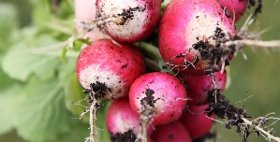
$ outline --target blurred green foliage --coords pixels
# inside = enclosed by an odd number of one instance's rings
[[[77,119],[83,110],[84,103],[77,105],[72,104],[84,98],[81,88],[77,82],[74,72],[75,62],[78,52],[74,50],[68,51],[63,62],[60,59],[62,46],[68,46],[62,42],[69,38],[74,31],[73,12],[73,2],[70,0],[63,0],[59,8],[55,10],[50,7],[51,0],[0,0],[0,112],[0,142],[22,142],[26,141],[39,142],[71,142],[82,141],[88,135],[88,126],[86,122]],[[280,61],[280,50],[274,50],[268,51],[260,49],[256,50],[246,49],[245,52],[249,60],[244,60],[241,54],[235,58],[231,64],[231,85],[225,94],[229,100],[235,104],[246,109],[251,116],[255,117],[263,115],[272,112],[276,112],[279,117],[280,111],[278,105],[280,98]],[[280,39],[280,27],[279,8],[280,4],[277,0],[265,1],[263,12],[258,18],[251,30],[258,32],[264,29],[270,29],[261,36],[265,40]],[[241,137],[236,133],[234,129],[228,131],[223,125],[217,124],[213,130],[218,132],[217,142],[232,142],[241,141]],[[106,129],[104,125],[104,110],[98,116],[99,122],[98,127],[102,129]],[[108,142],[108,136],[106,132],[102,131],[101,141]],[[256,142],[265,141],[263,138],[258,138],[251,136],[248,140]],[[276,135],[280,135],[280,129],[279,124],[275,126]],[[252,94],[253,96],[246,100],[243,100]],[[243,24],[241,20],[239,26]]]

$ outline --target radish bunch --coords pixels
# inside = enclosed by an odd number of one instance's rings
[[[97,101],[108,99],[112,101],[107,114],[106,124],[112,140],[116,142],[122,141],[131,142],[137,141],[148,142],[190,142],[195,139],[201,138],[209,133],[212,126],[212,116],[207,116],[205,111],[208,107],[208,98],[216,92],[224,91],[227,80],[227,74],[225,67],[234,56],[235,47],[226,47],[222,44],[236,37],[236,29],[234,24],[246,9],[247,1],[231,0],[234,5],[231,6],[222,0],[172,0],[167,6],[163,8],[160,0],[97,0],[83,5],[81,1],[76,1],[77,19],[92,19],[93,28],[105,36],[98,36],[80,52],[76,66],[76,72],[81,85],[85,90],[90,104]],[[142,42],[155,45],[142,47]],[[93,110],[97,109],[99,105],[93,105]],[[165,63],[163,67],[161,62]],[[229,11],[229,15],[225,9]]]

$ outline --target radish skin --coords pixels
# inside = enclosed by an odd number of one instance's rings
[[[117,41],[122,42],[135,42],[143,39],[149,36],[153,31],[159,20],[160,16],[160,8],[161,0],[97,0],[97,15],[96,19],[99,19],[99,27]]]
[[[216,43],[221,42],[220,40],[224,41],[234,35],[235,35],[235,27],[231,19],[227,17],[216,0],[172,0],[165,10],[160,24],[159,35],[159,47],[161,55],[166,62],[172,67],[181,71],[184,70],[193,74],[206,74],[204,73],[211,69],[214,70],[219,70],[221,65],[225,62],[219,57],[220,53],[215,55],[214,47],[217,47]],[[229,59],[230,53],[226,53],[226,55],[223,55],[224,60]],[[223,52],[223,48],[217,48],[218,52]]]
[[[224,91],[226,85],[227,79],[227,72],[222,72],[224,73],[218,72],[214,73],[212,74],[214,75],[198,75],[182,74],[182,77],[185,82],[188,94],[188,95],[190,99],[189,103],[193,105],[202,105],[207,103],[208,96],[215,90],[217,89],[222,92]],[[215,80],[215,85],[217,86],[214,86],[213,81],[214,78]]]
[[[192,142],[192,141],[188,132],[180,122],[176,121],[168,124],[156,127],[156,131],[153,133],[152,138],[155,142]]]
[[[212,127],[213,123],[213,121],[209,118],[207,116],[204,112],[208,105],[203,105],[201,106],[191,106],[187,112],[183,113],[182,118],[181,116],[180,121],[183,125],[189,132],[189,133],[192,138],[193,139],[197,139],[202,137],[208,134],[210,131]]]
[[[75,6],[75,16],[76,26],[78,33],[82,34],[83,38],[89,38],[91,42],[104,38],[109,38],[109,36],[105,34],[98,28],[94,22],[95,21],[96,13],[96,0],[75,0],[74,4]],[[87,31],[88,30],[90,31]]]
[[[142,100],[150,97],[155,99],[153,100],[147,100],[153,103],[154,114],[152,118],[152,124],[157,125],[162,125],[176,120],[180,117],[187,102],[187,94],[185,90],[184,86],[178,79],[171,75],[167,73],[157,72],[149,73],[141,76],[135,80],[130,89],[129,94],[129,98],[130,104],[133,110],[141,115],[141,112],[143,108]],[[148,97],[147,90],[152,93]]]
[[[77,61],[76,70],[81,86],[86,89],[90,89],[91,84],[99,82],[105,84],[109,91],[107,93],[104,97],[110,99],[116,99],[122,97],[127,96],[129,88],[135,79],[139,76],[144,73],[144,60],[142,54],[134,47],[130,45],[125,45],[123,44],[119,46],[115,44],[109,39],[103,39],[95,42],[90,45],[81,51]]]
[[[217,0],[221,6],[222,8],[226,8],[229,11],[230,15],[231,18],[234,19],[235,22],[237,22],[246,10],[248,6],[248,0]]]

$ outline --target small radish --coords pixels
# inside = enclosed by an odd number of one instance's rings
[[[207,102],[208,96],[216,89],[220,90],[218,91],[223,91],[225,88],[227,80],[227,72],[222,72],[224,73],[218,72],[216,72],[212,74],[214,75],[198,75],[182,74],[182,77],[186,84],[188,95],[190,99],[189,103],[192,104],[199,105],[208,103]],[[215,85],[214,83],[215,81]]]
[[[160,8],[161,0],[97,0],[97,15],[96,19],[98,20],[97,25],[102,29],[108,33],[111,37],[117,41],[124,42],[133,42],[141,40],[149,36],[153,31],[159,20],[160,16]]]
[[[75,0],[75,19],[77,27],[78,32],[85,35],[84,36],[83,38],[89,38],[92,42],[106,37],[107,38],[109,37],[101,31],[100,30],[94,23],[96,15],[96,4],[95,6],[96,0]]]
[[[183,84],[175,77],[170,74],[161,72],[155,72],[153,73],[145,74],[136,79],[132,85],[129,92],[129,98],[130,104],[133,110],[143,116],[151,119],[152,124],[157,125],[161,125],[166,124],[172,121],[179,119],[187,102],[187,95]]]
[[[237,22],[246,10],[248,5],[248,0],[217,0],[221,6],[221,7],[226,9],[226,11],[227,9],[230,15],[229,16],[233,19],[234,19],[235,22]]]
[[[127,95],[130,87],[134,80],[144,72],[144,60],[142,54],[137,50],[129,45],[120,45],[120,47],[112,42],[112,41],[107,39],[103,39],[95,42],[90,45],[82,50],[77,60],[76,70],[78,77],[79,81],[83,88],[88,89],[92,89],[96,92],[103,92],[102,98],[116,99]]]
[[[113,101],[108,110],[106,120],[107,128],[111,135],[111,139],[113,142],[115,141],[119,141],[126,138],[127,141],[134,141],[137,139],[137,135],[139,134],[140,127],[138,114],[133,111],[132,110],[129,104],[129,100],[126,98],[122,98],[124,99],[118,99]],[[150,134],[152,133],[152,128],[151,125],[148,129]]]
[[[187,130],[192,138],[193,139],[201,138],[202,137],[209,133],[212,127],[213,123],[213,122],[210,118],[209,119],[205,113],[205,109],[209,108],[208,107],[208,105],[204,105],[200,106],[191,106],[187,112],[184,112],[180,119],[180,121]]]
[[[161,22],[159,32],[159,46],[160,52],[164,60],[172,67],[176,69],[183,70],[187,72],[199,74],[216,71],[225,66],[235,50],[231,48],[225,48],[220,44],[231,39],[231,37],[235,35],[235,27],[231,19],[228,18],[216,0],[172,0],[165,10]]]
[[[165,125],[157,126],[155,131],[152,135],[152,139],[156,142],[192,142],[191,138],[188,132],[180,122],[176,121]]]

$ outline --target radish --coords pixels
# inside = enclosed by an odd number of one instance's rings
[[[228,10],[229,14],[230,17],[234,19],[235,22],[237,22],[246,10],[248,5],[248,0],[217,0],[221,6],[227,10]]]
[[[156,142],[192,142],[191,138],[188,132],[180,122],[176,121],[165,125],[158,126],[157,125],[156,130],[152,135],[152,139]]]
[[[180,119],[180,121],[187,130],[192,138],[193,139],[201,138],[202,137],[209,133],[212,127],[213,123],[213,122],[210,118],[209,119],[205,113],[205,109],[209,108],[208,107],[208,105],[204,105],[200,106],[193,106],[189,107],[189,111],[183,113],[183,114]]]
[[[159,20],[160,16],[160,8],[161,0],[97,0],[97,14],[98,26],[113,38],[117,41],[124,42],[133,42],[141,40],[149,36],[153,31]]]
[[[182,74],[182,77],[186,84],[187,88],[188,95],[190,98],[190,99],[189,103],[197,105],[206,104],[209,94],[213,93],[214,90],[217,89],[222,92],[225,88],[227,80],[227,72],[222,72],[224,73],[218,72],[214,73],[212,74],[214,75],[198,75]],[[214,84],[213,80],[214,82],[215,80],[215,86]]]
[[[143,116],[143,115],[151,119],[152,124],[157,125],[161,125],[166,124],[172,121],[179,119],[187,102],[186,100],[187,98],[186,92],[183,84],[175,77],[167,73],[159,72],[155,72],[153,73],[149,73],[139,77],[135,80],[130,89],[129,94],[129,98],[130,104],[133,110]]]
[[[108,36],[101,31],[100,30],[96,25],[94,22],[95,21],[96,9],[96,4],[95,6],[96,0],[75,0],[75,18],[77,29],[79,33],[84,34],[83,37],[84,38],[89,38],[92,42],[103,38],[109,38],[109,36]]]
[[[235,50],[231,48],[223,48],[222,43],[228,40],[235,35],[235,28],[231,19],[227,17],[216,0],[172,0],[165,10],[161,22],[159,32],[159,46],[160,52],[164,60],[172,67],[187,72],[199,74],[205,74],[203,73],[218,71],[221,67],[225,66]]]
[[[107,113],[106,122],[108,130],[111,134],[111,137],[112,141],[117,141],[121,139],[125,139],[131,141],[135,141],[137,138],[137,134],[139,133],[140,127],[139,122],[139,118],[138,114],[133,111],[132,110],[129,104],[129,100],[126,98],[122,98],[124,99],[118,99],[113,101],[109,108],[108,112]],[[151,124],[148,129],[150,135],[151,134],[153,129],[152,130]]]
[[[101,98],[116,99],[127,95],[130,87],[134,80],[144,72],[144,60],[142,54],[132,46],[123,44],[119,46],[115,44],[110,40],[106,39],[102,39],[95,42],[85,48],[81,52],[77,60],[76,70],[78,77],[79,81],[83,88],[88,89],[101,93]]]
[[[82,87],[86,90],[85,93],[88,93],[87,100],[90,106],[81,116],[86,113],[89,113],[90,117],[89,121],[90,127],[90,134],[86,141],[92,142],[96,141],[96,127],[95,125],[97,109],[99,108],[100,104],[100,100],[105,99],[116,99],[122,97],[127,96],[130,87],[134,80],[144,72],[144,60],[142,54],[138,50],[133,47],[129,45],[118,45],[114,44],[111,40],[107,39],[102,39],[93,43],[82,50],[77,60],[76,69],[77,76],[80,83]]]

